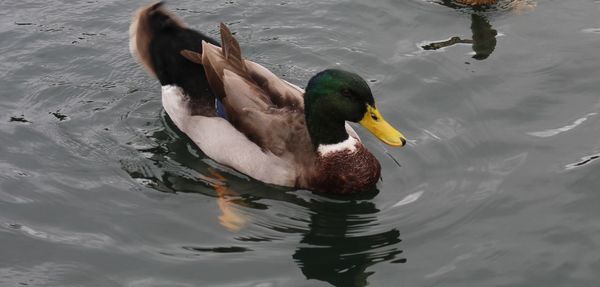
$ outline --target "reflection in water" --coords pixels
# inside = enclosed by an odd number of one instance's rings
[[[475,55],[472,57],[477,60],[483,60],[488,58],[494,50],[497,42],[496,40],[497,32],[491,25],[485,15],[490,12],[511,11],[518,14],[530,11],[535,8],[537,4],[534,0],[485,1],[449,0],[434,1],[434,2],[463,12],[471,14],[471,23],[472,39],[463,39],[457,36],[451,37],[449,40],[429,43],[421,47],[425,50],[436,50],[458,44],[471,44]]]
[[[496,39],[497,31],[491,26],[486,18],[482,16],[475,14],[471,14],[471,28],[472,32],[473,42],[472,48],[475,53],[473,57],[474,59],[481,60],[488,58],[494,50],[496,46]]]
[[[421,47],[426,50],[435,50],[457,44],[472,44],[472,48],[475,53],[476,54],[472,57],[477,60],[483,60],[489,57],[496,47],[496,41],[497,31],[493,29],[486,17],[478,14],[471,14],[471,23],[472,39],[463,39],[457,36],[453,37],[446,41],[437,42],[433,42]]]
[[[554,136],[571,130],[578,127],[579,126],[588,120],[590,117],[598,115],[598,113],[593,112],[595,113],[589,113],[585,116],[574,121],[573,123],[559,128],[544,130],[542,131],[530,132],[526,133],[532,136],[533,136],[545,138]]]
[[[133,177],[155,189],[164,192],[196,192],[215,197],[221,213],[218,217],[220,224],[232,232],[240,232],[255,221],[250,211],[246,216],[240,212],[242,208],[260,213],[260,222],[254,223],[278,233],[301,233],[302,238],[294,254],[293,258],[307,279],[315,279],[327,282],[336,286],[368,286],[367,278],[374,272],[369,272],[367,268],[379,262],[405,263],[406,259],[397,256],[404,252],[398,249],[400,232],[395,228],[386,229],[379,225],[377,216],[380,211],[371,200],[379,192],[376,190],[351,197],[341,197],[329,196],[325,198],[312,194],[289,192],[253,181],[242,180],[231,173],[218,173],[213,166],[201,160],[202,156],[195,155],[196,151],[188,148],[194,144],[178,133],[168,133],[172,124],[166,121],[167,129],[156,131],[148,136],[155,142],[162,142],[161,147],[141,150],[144,157],[141,162],[123,161],[122,167]],[[296,221],[292,223],[282,223],[277,211],[268,211],[272,208],[277,209],[278,205],[268,205],[258,202],[265,200],[287,203],[292,203],[293,209],[303,209],[303,214],[310,214],[310,218],[300,218],[303,227],[298,226]],[[249,237],[240,236],[236,239],[249,244],[267,243],[275,239],[262,240],[262,235]],[[375,228],[385,231],[368,232]],[[236,186],[234,191],[226,186]],[[264,222],[265,215],[268,222]]]
[[[401,241],[399,231],[394,228],[380,233],[358,236],[353,234],[364,226],[375,225],[376,215],[379,211],[372,202],[368,201],[359,202],[353,200],[333,203],[311,201],[309,207],[312,212],[309,229],[304,235],[299,248],[295,252],[293,257],[300,267],[307,279],[315,279],[327,282],[335,286],[368,286],[367,277],[374,273],[366,270],[369,266],[381,261],[390,261],[394,263],[405,263],[407,259],[401,258],[396,259],[397,255],[403,252],[393,246]]]

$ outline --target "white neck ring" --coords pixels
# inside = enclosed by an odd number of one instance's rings
[[[345,140],[341,142],[333,144],[320,144],[317,149],[318,153],[322,156],[325,156],[332,153],[339,152],[347,151],[351,152],[351,153],[356,151],[356,144],[359,142],[354,137],[350,136]]]

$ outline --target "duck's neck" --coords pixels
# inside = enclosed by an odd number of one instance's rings
[[[311,110],[306,110],[306,122],[311,140],[315,149],[322,145],[333,145],[341,143],[347,140],[349,136],[345,128],[345,121],[340,119],[335,119],[335,116],[324,112],[317,107],[313,106]]]

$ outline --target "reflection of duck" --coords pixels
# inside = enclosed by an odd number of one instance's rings
[[[437,42],[433,42],[421,47],[426,50],[435,50],[451,46],[457,44],[471,44],[475,54],[472,58],[479,60],[483,60],[489,57],[496,47],[496,39],[497,31],[493,29],[486,17],[477,13],[471,13],[471,23],[472,39],[463,39],[457,36],[449,38],[449,40]],[[459,4],[474,6],[475,11],[480,10],[479,6],[493,4],[497,2],[493,0],[443,0],[440,4],[457,9],[463,8]]]
[[[377,262],[386,261],[397,263],[404,263],[407,259],[395,257],[403,252],[393,246],[400,242],[399,231],[394,229],[374,234],[358,236],[351,234],[360,232],[362,226],[372,225],[376,219],[372,216],[379,211],[371,201],[318,202],[313,201],[310,205],[311,212],[310,230],[304,234],[300,247],[296,251],[293,256],[307,279],[315,279],[327,282],[335,286],[368,286],[367,277],[371,275],[366,269]]]
[[[464,44],[472,44],[472,48],[475,53],[473,57],[474,59],[481,60],[488,58],[494,50],[496,45],[496,38],[497,32],[489,23],[485,17],[477,14],[471,14],[471,23],[472,39],[463,39],[459,37],[453,37],[446,41],[435,42],[422,46],[423,49],[428,50],[435,50],[461,43]]]
[[[441,0],[445,3],[455,2],[451,5],[458,6],[455,4],[466,6],[470,6],[475,8],[479,8],[487,6],[502,6],[503,9],[508,9],[513,11],[517,13],[529,11],[536,7],[536,3],[535,0]]]
[[[481,60],[488,58],[494,50],[496,46],[496,39],[497,31],[493,28],[485,17],[477,14],[471,14],[471,20],[472,42],[473,40],[472,48],[475,53],[473,57],[474,59]]]
[[[454,9],[466,11],[471,11],[471,23],[472,39],[463,39],[457,36],[451,37],[449,40],[429,43],[421,47],[426,50],[435,50],[457,44],[472,44],[472,48],[475,53],[473,58],[479,60],[483,60],[489,57],[496,47],[496,41],[497,31],[493,28],[484,14],[488,11],[493,10],[497,10],[508,9],[517,13],[527,11],[533,9],[537,4],[532,0],[514,0],[510,1],[492,0],[441,0],[440,4]]]
[[[177,127],[192,139],[205,154],[218,162],[231,167],[261,181],[278,185],[340,193],[351,193],[364,190],[376,183],[380,176],[380,166],[376,158],[364,147],[356,134],[346,121],[359,122],[385,143],[401,147],[406,141],[403,136],[385,121],[377,109],[368,84],[357,74],[339,70],[324,70],[310,79],[305,93],[299,88],[279,78],[263,67],[242,57],[238,43],[225,25],[221,25],[222,48],[213,40],[187,27],[158,3],[141,9],[132,23],[130,32],[132,52],[163,85],[162,92],[163,106]]]

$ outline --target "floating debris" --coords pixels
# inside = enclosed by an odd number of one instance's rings
[[[26,123],[30,123],[32,122],[24,118],[24,115],[22,115],[18,117],[14,116],[11,116],[10,120],[8,121],[11,122],[19,122]]]
[[[426,44],[427,45],[422,45],[421,48],[425,50],[436,50],[450,46],[457,44],[472,44],[474,40],[468,39],[463,39],[457,36],[453,37],[452,37],[448,40],[438,42],[434,42]]]
[[[49,114],[53,115],[55,117],[60,121],[63,121],[68,119],[68,116],[60,113],[60,111],[55,111],[57,112],[50,112]]]

